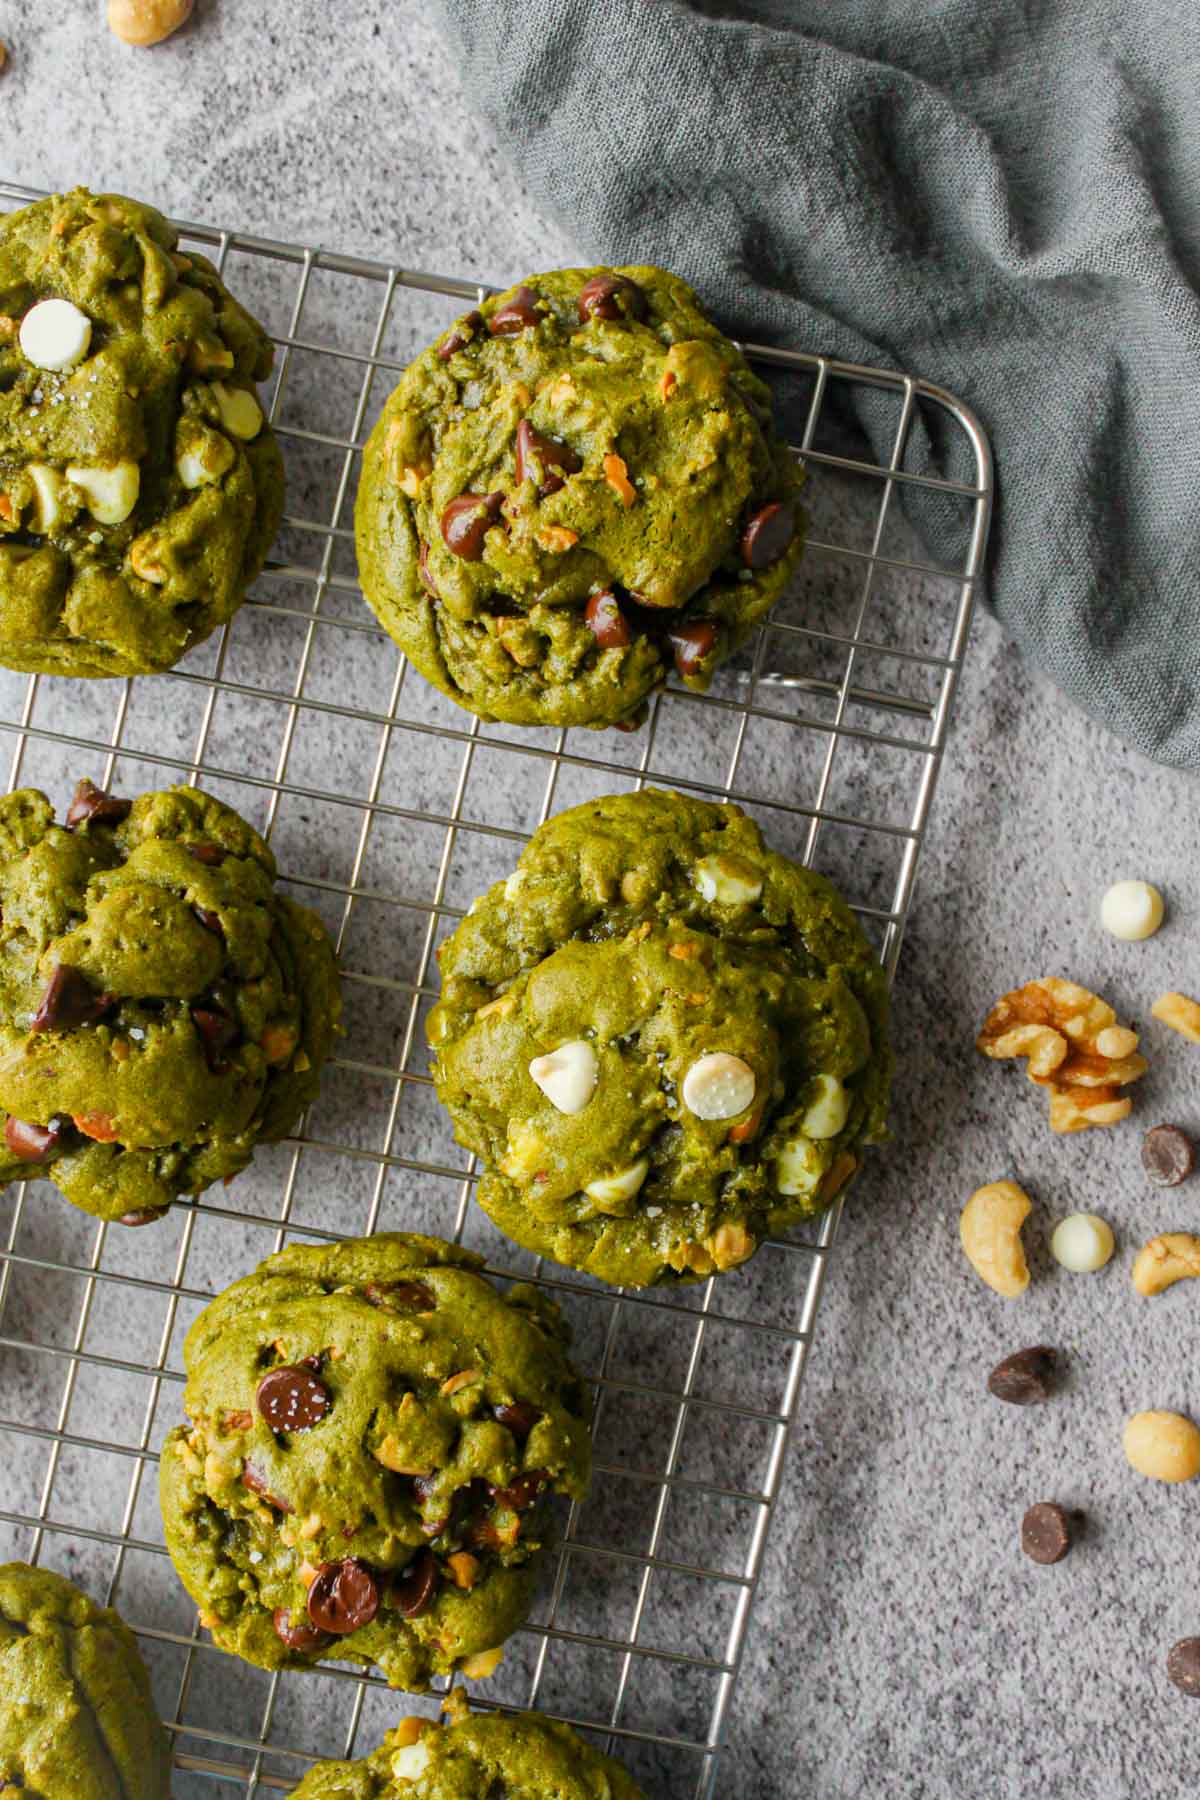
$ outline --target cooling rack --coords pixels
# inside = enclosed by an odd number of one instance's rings
[[[497,1235],[470,1200],[473,1172],[434,1102],[422,1047],[439,943],[484,884],[509,870],[523,840],[549,813],[598,793],[657,784],[739,801],[778,846],[837,879],[894,976],[965,647],[992,502],[991,452],[979,424],[955,396],[911,376],[787,350],[745,347],[775,385],[807,470],[811,538],[794,593],[706,696],[667,686],[639,734],[520,730],[481,724],[426,687],[376,626],[356,587],[351,513],[361,444],[408,357],[488,289],[326,251],[188,224],[183,238],[207,252],[279,344],[269,408],[289,466],[289,513],[273,559],[237,620],[168,675],[134,682],[68,683],[0,672],[0,744],[9,786],[41,785],[61,807],[81,775],[125,793],[178,781],[203,782],[269,834],[291,893],[321,911],[337,940],[344,970],[347,1036],[297,1137],[258,1155],[251,1170],[137,1233],[86,1219],[43,1182],[0,1192],[0,1554],[56,1566],[123,1611],[137,1632],[176,1751],[175,1800],[288,1792],[316,1757],[364,1754],[401,1712],[437,1708],[338,1667],[274,1677],[224,1658],[206,1638],[164,1555],[156,1501],[156,1446],[180,1413],[182,1334],[210,1294],[285,1242],[402,1227],[431,1230],[480,1248],[494,1274],[537,1279],[565,1309],[595,1392],[595,1493],[567,1515],[532,1618],[474,1704],[541,1707],[615,1750],[653,1796],[713,1796],[839,1206],[810,1231],[767,1244],[743,1270],[681,1292],[619,1292],[527,1257]],[[846,442],[849,412],[869,415],[871,451]],[[38,196],[0,183],[4,211]]]

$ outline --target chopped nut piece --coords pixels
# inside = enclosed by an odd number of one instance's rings
[[[308,1541],[319,1535],[322,1528],[322,1521],[320,1515],[316,1513],[309,1513],[300,1523],[298,1527],[298,1536],[302,1539]]]
[[[717,1268],[723,1271],[736,1266],[748,1259],[756,1249],[756,1241],[740,1222],[727,1222],[719,1227],[708,1245]]]
[[[409,1715],[399,1721],[390,1734],[398,1747],[406,1747],[416,1742],[426,1730],[434,1728],[434,1721],[420,1715]]]
[[[664,403],[669,401],[678,384],[678,379],[673,369],[666,368],[660,380],[659,387],[660,397]]]
[[[472,1654],[459,1664],[460,1671],[466,1678],[480,1680],[489,1678],[500,1665],[504,1653],[502,1647],[496,1647]]]
[[[666,1259],[670,1266],[681,1272],[686,1268],[701,1276],[712,1274],[715,1270],[716,1265],[711,1254],[703,1245],[685,1240],[673,1246],[667,1254]]]
[[[1186,995],[1176,992],[1168,992],[1155,1001],[1151,1009],[1152,1016],[1192,1042],[1200,1044],[1200,1003]]]
[[[546,550],[553,554],[563,554],[578,542],[578,533],[566,527],[551,525],[538,529],[534,534],[537,542]]]
[[[467,1551],[460,1551],[448,1556],[446,1561],[455,1585],[461,1590],[470,1591],[477,1581],[481,1565],[478,1559]]]
[[[446,1397],[451,1397],[463,1389],[474,1384],[482,1379],[481,1370],[474,1368],[468,1368],[453,1375],[442,1383],[439,1392]]]
[[[668,946],[668,956],[675,960],[686,961],[701,959],[703,955],[703,946],[694,940],[689,942],[675,943]]]
[[[129,551],[129,561],[134,573],[141,579],[156,585],[163,585],[167,578],[166,570],[157,559],[155,546],[152,533],[148,533],[132,542]]]
[[[637,498],[636,491],[628,476],[626,462],[617,454],[607,454],[603,460],[604,477],[607,484],[613,488],[626,508],[632,507]]]
[[[479,1020],[492,1016],[507,1016],[516,1006],[516,996],[510,991],[485,1004],[476,1011],[475,1018]]]
[[[428,469],[406,464],[401,470],[398,480],[398,486],[409,497],[415,499],[419,496],[421,484],[430,471]]]

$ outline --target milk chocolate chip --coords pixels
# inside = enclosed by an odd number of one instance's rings
[[[493,311],[488,322],[490,331],[494,335],[514,335],[538,324],[541,316],[536,307],[534,294],[527,286],[521,285]]]
[[[1063,1507],[1056,1503],[1043,1502],[1031,1506],[1025,1514],[1021,1526],[1021,1548],[1027,1556],[1039,1564],[1050,1565],[1057,1563],[1067,1555],[1072,1543],[1072,1520]]]
[[[5,1120],[4,1139],[10,1154],[25,1162],[34,1163],[44,1163],[62,1141],[64,1127],[56,1122],[44,1127],[22,1121],[9,1115]]]
[[[627,620],[614,593],[605,588],[591,595],[585,607],[585,621],[595,637],[598,646],[602,649],[625,647],[632,641],[632,634]]]
[[[485,495],[471,492],[464,492],[451,501],[443,512],[440,523],[443,539],[452,552],[467,561],[477,561],[482,558],[486,533],[498,521],[505,496],[501,491]]]
[[[127,818],[132,809],[132,801],[117,798],[96,787],[89,779],[83,778],[78,784],[66,816],[67,829],[73,829],[91,819],[103,824],[119,824]]]
[[[1141,1153],[1144,1172],[1155,1186],[1173,1187],[1183,1182],[1192,1172],[1194,1165],[1194,1150],[1191,1140],[1179,1127],[1164,1123],[1149,1129],[1143,1140]]]
[[[473,310],[464,317],[451,331],[445,340],[437,347],[436,354],[439,360],[445,361],[472,340],[482,327],[484,322],[481,313],[477,310]]]
[[[358,1559],[348,1558],[323,1565],[308,1590],[307,1607],[309,1618],[317,1630],[337,1636],[347,1635],[370,1623],[378,1610],[380,1596],[378,1583],[372,1571]]]
[[[432,1605],[439,1587],[439,1572],[436,1558],[430,1549],[420,1551],[410,1564],[395,1578],[390,1591],[391,1603],[407,1618],[416,1618],[427,1612]]]
[[[82,973],[70,965],[57,964],[54,969],[30,1026],[31,1032],[66,1031],[98,1020],[117,1004],[114,996],[96,992]]]
[[[578,312],[580,320],[585,323],[594,318],[610,321],[626,318],[641,320],[646,316],[646,302],[644,293],[633,281],[625,277],[612,275],[599,275],[591,278],[581,289],[578,301]]]
[[[681,677],[687,678],[696,674],[717,643],[717,626],[710,620],[698,619],[670,630],[667,635],[673,649],[676,667]]]
[[[745,526],[741,541],[742,558],[747,567],[757,570],[767,567],[782,556],[792,541],[795,531],[795,521],[792,507],[781,502],[775,502],[767,505],[753,515]]]
[[[287,1608],[277,1608],[272,1615],[272,1623],[277,1636],[288,1649],[302,1653],[315,1651],[325,1643],[328,1634],[302,1618],[295,1618]]]
[[[579,457],[567,444],[538,431],[523,418],[516,429],[516,477],[518,484],[531,477],[537,485],[539,496],[545,498],[562,488],[566,476],[578,472],[582,465]]]
[[[1057,1352],[1050,1346],[1035,1346],[1018,1351],[997,1365],[988,1377],[987,1388],[993,1396],[1012,1404],[1025,1406],[1044,1403],[1049,1399],[1057,1364]]]
[[[273,1368],[264,1375],[256,1391],[256,1403],[261,1416],[272,1430],[278,1432],[297,1432],[311,1429],[324,1418],[332,1403],[330,1391],[308,1368],[298,1365]]]

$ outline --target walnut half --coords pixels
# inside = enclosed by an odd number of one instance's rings
[[[1057,977],[1034,980],[1002,997],[992,1009],[977,1039],[977,1049],[995,1060],[1025,1056],[1030,1079],[1049,1091],[1049,1127],[1058,1134],[1117,1123],[1129,1114],[1132,1102],[1119,1090],[1140,1078],[1148,1064],[1138,1052],[1138,1034],[1118,1024],[1113,1007],[1081,986]]]

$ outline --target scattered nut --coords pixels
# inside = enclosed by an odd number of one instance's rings
[[[1193,1637],[1178,1641],[1169,1651],[1166,1663],[1168,1677],[1178,1689],[1190,1697],[1200,1697],[1200,1637]]]
[[[977,1048],[992,1059],[1027,1057],[1029,1078],[1050,1091],[1049,1123],[1055,1133],[1066,1133],[1117,1122],[1129,1114],[1132,1102],[1117,1091],[1145,1074],[1147,1063],[1137,1052],[1137,1034],[1117,1024],[1115,1012],[1106,1002],[1074,983],[1052,977],[1030,982],[1002,997],[992,1009],[977,1039]]]
[[[86,355],[91,342],[92,328],[90,318],[71,302],[60,298],[51,298],[35,303],[23,317],[19,330],[20,348],[29,362],[46,371],[61,372],[75,367]]]
[[[556,1109],[569,1116],[579,1113],[592,1098],[598,1079],[598,1062],[592,1045],[586,1040],[570,1040],[548,1054],[533,1058],[527,1066],[530,1078]]]
[[[1135,1260],[1132,1272],[1133,1283],[1138,1292],[1148,1297],[1159,1294],[1181,1279],[1200,1278],[1200,1237],[1186,1233],[1170,1233],[1157,1235],[1145,1244]]]
[[[1023,1406],[1046,1403],[1050,1397],[1057,1364],[1057,1351],[1050,1346],[1033,1346],[1012,1354],[993,1369],[987,1380],[988,1393],[1008,1403]]]
[[[1164,914],[1163,897],[1157,888],[1143,880],[1122,880],[1110,886],[1102,898],[1100,912],[1101,924],[1115,937],[1124,941],[1141,941],[1153,935],[1160,927]]]
[[[1200,1003],[1182,993],[1168,992],[1160,997],[1151,1008],[1152,1016],[1192,1042],[1200,1044]]]
[[[1179,1127],[1164,1123],[1152,1128],[1144,1137],[1141,1152],[1143,1168],[1150,1181],[1156,1186],[1169,1187],[1177,1186],[1191,1174],[1194,1166],[1194,1150],[1191,1140]]]
[[[963,1209],[960,1220],[960,1236],[964,1253],[980,1278],[1004,1298],[1017,1297],[1028,1287],[1030,1277],[1019,1232],[1031,1209],[1030,1199],[1014,1181],[1003,1180],[984,1185],[972,1195]]]
[[[1020,1536],[1021,1548],[1030,1559],[1044,1565],[1054,1565],[1067,1555],[1072,1543],[1072,1521],[1063,1507],[1057,1503],[1043,1502],[1030,1506],[1022,1520]]]
[[[1152,1479],[1170,1483],[1181,1483],[1193,1479],[1200,1471],[1200,1429],[1189,1419],[1171,1411],[1144,1411],[1132,1416],[1125,1427],[1123,1445],[1127,1460],[1136,1471]]]
[[[688,1068],[682,1083],[682,1100],[689,1111],[706,1122],[732,1118],[745,1111],[754,1103],[756,1079],[753,1069],[741,1058],[724,1052],[712,1052],[702,1056]]]
[[[1095,1272],[1104,1267],[1112,1257],[1115,1247],[1112,1229],[1103,1218],[1093,1213],[1075,1213],[1060,1221],[1053,1233],[1050,1248],[1055,1260],[1070,1272]]]
[[[186,22],[193,10],[193,0],[108,0],[108,23],[111,30],[120,41],[133,46],[148,47],[165,40]]]

